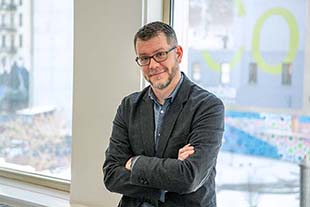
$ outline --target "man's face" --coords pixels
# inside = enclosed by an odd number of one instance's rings
[[[167,60],[157,63],[152,57],[149,65],[143,66],[141,67],[143,72],[144,78],[150,83],[153,88],[158,89],[164,89],[168,87],[174,79],[176,75],[179,70],[179,64],[181,61],[183,52],[181,47],[177,46],[176,48],[167,54],[168,56]],[[155,55],[159,52],[166,52],[176,45],[170,45],[167,43],[167,39],[163,32],[158,35],[150,40],[144,41],[137,39],[136,46],[136,53],[138,57],[151,56]]]

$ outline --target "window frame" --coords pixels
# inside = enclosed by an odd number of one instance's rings
[[[66,192],[70,192],[70,188],[71,182],[68,180],[63,179],[59,178],[51,177],[33,173],[7,168],[4,167],[0,167],[0,176],[14,180],[21,181],[25,183],[35,184],[35,185],[47,187],[53,189],[62,191]]]
[[[19,170],[17,169],[0,166],[0,177],[6,178],[12,180],[19,181],[27,184],[31,184],[65,192],[70,192],[71,184],[71,180],[67,179],[59,178],[46,175]],[[13,48],[17,47],[17,36],[12,35],[7,37],[4,33],[1,37],[1,48]],[[23,35],[18,33],[17,32],[18,38],[18,47],[22,49],[24,48]],[[5,27],[7,23],[7,15],[3,14],[1,16],[1,25],[2,23]],[[19,17],[19,26],[22,28],[24,23],[22,14],[17,13]],[[10,16],[9,24],[15,24],[16,18],[12,13]],[[0,4],[6,4],[9,2],[2,0]],[[14,4],[17,2],[11,0],[8,4]],[[19,5],[21,6],[23,5],[23,1],[19,1]],[[74,0],[72,9],[74,10]],[[1,192],[0,195],[1,198]]]

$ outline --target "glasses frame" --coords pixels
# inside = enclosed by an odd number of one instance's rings
[[[151,56],[143,56],[143,58],[148,58],[148,63],[146,64],[141,64],[140,65],[139,60],[141,57],[136,57],[135,62],[136,60],[136,63],[140,66],[146,66],[150,64],[151,60],[152,59],[153,59],[158,63],[165,61],[168,59],[168,53],[172,51],[178,47],[176,46],[173,47],[166,51],[162,51],[158,52]],[[166,58],[162,60],[156,60],[155,56],[159,54],[160,53],[164,53],[166,54]]]

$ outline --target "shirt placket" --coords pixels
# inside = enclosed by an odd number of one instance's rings
[[[164,104],[165,105],[158,105],[157,117],[156,124],[155,142],[155,151],[157,151],[158,146],[161,135],[161,133],[162,123],[167,109],[169,104],[169,102],[167,99]]]

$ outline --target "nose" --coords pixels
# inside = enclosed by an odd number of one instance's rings
[[[159,65],[159,63],[155,61],[156,60],[152,57],[150,60],[149,67],[151,69],[157,68]]]

